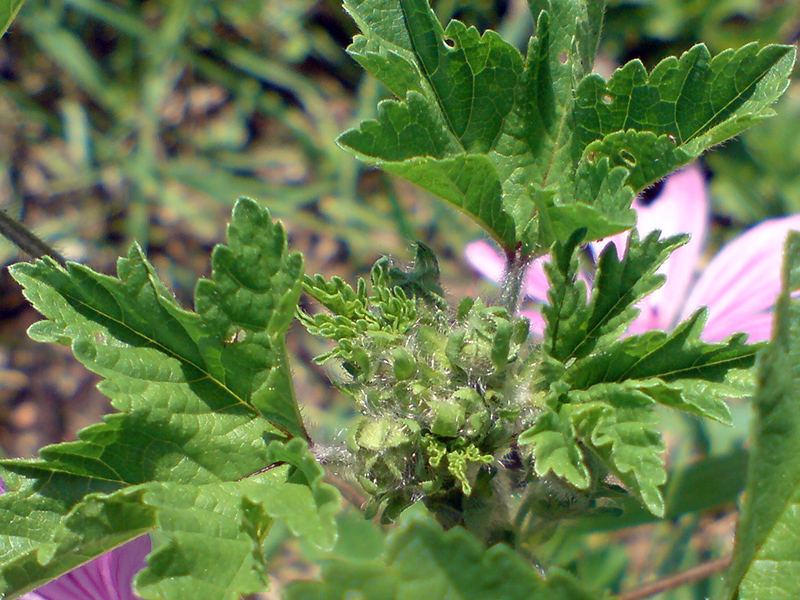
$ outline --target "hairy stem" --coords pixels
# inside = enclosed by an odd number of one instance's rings
[[[21,250],[32,258],[37,259],[49,256],[55,260],[62,266],[66,266],[66,260],[54,249],[20,223],[8,215],[4,211],[0,211],[0,233],[19,248]]]
[[[521,299],[520,294],[524,277],[530,262],[530,258],[522,254],[521,249],[519,247],[514,251],[506,251],[506,267],[504,276],[501,285],[501,305],[507,309],[511,315],[516,314],[519,308]]]
[[[728,555],[717,559],[702,563],[689,569],[671,575],[651,583],[624,592],[617,596],[617,600],[643,600],[672,589],[704,580],[728,568],[732,557]]]

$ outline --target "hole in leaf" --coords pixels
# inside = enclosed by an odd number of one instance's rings
[[[606,104],[610,104],[613,103],[614,98],[609,94],[604,94],[602,97],[602,101]]]
[[[247,335],[246,331],[242,329],[238,329],[232,333],[230,337],[226,341],[225,339],[223,343],[227,345],[229,344],[238,343],[242,342],[246,340]]]
[[[562,64],[566,64],[568,61],[569,57],[566,51],[564,51],[559,54],[559,60]]]
[[[620,158],[625,162],[628,166],[635,167],[637,163],[636,157],[628,151],[623,149],[619,153]]]
[[[444,38],[444,45],[450,49],[454,49],[456,46],[455,42],[453,40],[446,38]]]

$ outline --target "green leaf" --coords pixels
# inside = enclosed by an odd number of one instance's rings
[[[800,436],[800,339],[800,301],[792,294],[800,288],[800,234],[791,232],[787,241],[783,270],[783,290],[777,302],[772,341],[761,356],[757,390],[754,401],[755,416],[752,428],[751,459],[747,479],[746,494],[737,533],[733,562],[727,578],[725,597],[752,600],[799,597],[800,593]]]
[[[659,487],[667,480],[660,455],[665,448],[654,426],[657,418],[652,406],[657,403],[725,423],[732,421],[726,399],[747,394],[753,388],[747,376],[761,345],[746,345],[744,333],[715,344],[700,340],[706,315],[703,309],[668,333],[655,330],[618,339],[639,312],[635,304],[662,284],[664,278],[655,272],[674,249],[685,243],[685,235],[661,240],[657,231],[640,241],[634,230],[622,260],[613,246],[607,247],[600,256],[591,297],[587,301],[585,283],[580,279],[578,253],[583,231],[578,230],[564,243],[554,244],[551,262],[545,266],[550,283],[549,304],[542,309],[546,323],[542,354],[534,381],[547,407],[517,439],[531,453],[538,476],[553,474],[581,490],[594,490],[588,466],[597,458],[612,472],[656,515],[664,514],[664,501]]]
[[[78,360],[106,379],[98,385],[120,412],[78,433],[78,441],[43,448],[40,460],[1,462],[8,474],[19,473],[19,481],[9,477],[10,491],[0,500],[0,562],[7,590],[25,590],[143,532],[142,528],[113,530],[99,540],[89,539],[89,528],[71,529],[71,523],[90,506],[82,494],[113,494],[105,501],[114,503],[135,496],[140,504],[169,511],[171,502],[196,505],[198,521],[205,507],[229,497],[228,515],[237,519],[229,530],[258,532],[259,514],[267,524],[274,518],[284,518],[295,532],[323,545],[332,520],[322,508],[316,521],[307,514],[293,526],[291,510],[300,500],[294,488],[280,488],[284,498],[247,483],[248,478],[279,462],[298,466],[315,506],[331,506],[331,492],[319,487],[315,460],[296,444],[304,445],[305,433],[292,389],[285,350],[285,335],[295,311],[301,287],[302,257],[287,253],[285,232],[253,200],[238,201],[228,231],[229,246],[217,246],[212,257],[212,279],[198,282],[195,299],[196,313],[181,309],[136,246],[118,265],[119,279],[99,274],[77,264],[63,269],[49,259],[12,267],[33,305],[49,319],[30,327],[34,339],[70,344]],[[218,590],[221,598],[240,585],[234,577]],[[203,578],[201,563],[191,563],[199,570],[185,572],[187,580]],[[270,440],[295,436],[285,451]],[[152,512],[152,526],[163,527],[164,512]],[[65,550],[64,558],[49,560],[56,547]],[[280,483],[285,467],[269,477]],[[244,510],[248,527],[239,522]],[[256,585],[247,578],[246,589]],[[21,520],[18,515],[37,515]]]
[[[590,354],[603,338],[616,339],[638,315],[639,311],[634,305],[663,284],[664,276],[655,274],[657,269],[675,249],[686,243],[688,236],[676,236],[659,240],[660,232],[652,232],[641,242],[635,229],[631,234],[623,258],[619,259],[616,247],[610,243],[600,255],[593,289],[590,300],[586,301],[585,286],[578,278],[577,245],[581,240],[574,236],[565,244],[557,244],[552,253],[554,259],[544,267],[551,285],[548,294],[550,302],[542,311],[546,322],[543,350],[562,363],[571,358],[580,358]]]
[[[519,443],[523,445],[530,445],[536,473],[540,477],[545,477],[551,473],[580,489],[588,489],[592,482],[590,474],[582,451],[579,446],[577,436],[572,423],[567,419],[562,419],[559,414],[551,410],[547,410],[536,419],[533,426],[524,432],[519,439]]]
[[[572,392],[569,403],[563,404],[562,411],[576,431],[577,436],[600,457],[605,464],[643,503],[654,514],[661,517],[664,513],[664,500],[660,488],[667,480],[662,454],[666,448],[655,426],[658,416],[651,408],[652,400],[632,389],[622,386],[597,385],[585,392]]]
[[[14,266],[12,272],[24,287],[27,298],[48,320],[34,324],[29,331],[34,340],[70,343],[77,358],[93,371],[106,378],[99,388],[112,399],[116,408],[133,414],[112,418],[105,427],[127,427],[137,419],[151,418],[136,411],[158,407],[189,414],[195,428],[201,428],[200,415],[206,413],[223,422],[234,447],[245,423],[262,431],[265,419],[287,434],[306,436],[293,393],[285,351],[285,337],[301,290],[302,256],[286,253],[286,239],[282,226],[272,223],[267,212],[250,199],[237,202],[228,230],[229,246],[217,245],[212,256],[212,279],[197,283],[194,314],[181,308],[136,245],[118,264],[119,279],[98,274],[81,265],[71,264],[66,271],[48,260]],[[94,445],[101,445],[106,428],[85,430]],[[54,461],[53,452],[65,452],[69,445],[63,445],[59,451],[44,450],[42,456]],[[143,473],[121,478],[128,483],[140,483]],[[130,442],[131,451],[137,455],[139,443]],[[141,463],[131,459],[132,466],[141,469]],[[233,456],[242,451],[229,448]]]
[[[24,0],[0,0],[0,36],[2,36],[8,29],[11,23],[19,11],[22,5]]]
[[[241,481],[211,482],[198,485],[170,482],[152,482],[124,488],[110,494],[95,493],[73,500],[72,510],[47,522],[48,530],[22,552],[11,537],[5,544],[0,589],[4,598],[13,598],[82,563],[140,534],[155,530],[149,564],[136,579],[138,594],[147,599],[176,599],[196,596],[210,599],[235,600],[243,594],[261,592],[268,586],[261,547],[275,519],[282,519],[293,533],[322,548],[332,548],[337,533],[333,514],[339,510],[339,494],[332,486],[322,483],[324,473],[308,450],[304,440],[296,437],[286,444],[275,442],[269,447],[272,457],[283,465]],[[88,479],[70,479],[40,464],[41,469],[31,480],[46,487],[48,497],[67,500],[71,489],[85,491]],[[0,497],[2,509],[18,512],[35,497],[28,497],[21,491],[12,491]],[[37,514],[26,518],[27,527],[35,531],[43,525],[42,516]],[[33,474],[36,469],[6,460],[5,466]],[[51,480],[64,480],[63,485],[53,484]],[[209,553],[210,546],[219,551]]]
[[[365,348],[378,339],[384,342],[403,339],[412,326],[417,322],[418,312],[414,296],[429,297],[437,296],[437,290],[423,290],[420,286],[421,281],[428,283],[432,272],[427,272],[431,265],[426,262],[420,263],[420,269],[407,274],[390,266],[388,259],[383,258],[376,262],[371,271],[371,296],[364,278],[359,278],[356,290],[339,277],[334,277],[328,282],[322,275],[304,278],[304,290],[332,312],[319,312],[313,315],[298,310],[298,317],[312,335],[337,340],[337,345],[331,350],[313,359],[319,364],[337,356],[350,364],[351,369],[363,375],[371,370]]]
[[[602,23],[604,1],[536,0],[530,4],[536,23],[536,37],[531,38],[525,56],[490,30],[483,34],[454,20],[444,29],[425,0],[348,0],[344,5],[362,31],[349,48],[351,55],[386,85],[398,99],[380,102],[376,120],[368,120],[341,135],[338,143],[359,158],[406,178],[454,205],[480,223],[507,253],[515,250],[520,242],[527,255],[536,255],[556,241],[565,241],[574,230],[585,226],[587,242],[632,228],[635,217],[629,206],[636,192],[698,156],[702,151],[733,136],[772,113],[769,107],[786,88],[795,54],[789,46],[747,46],[735,52],[726,51],[712,59],[704,46],[697,46],[678,59],[665,59],[649,75],[637,60],[618,70],[609,82],[590,73]]]
[[[47,472],[45,477],[41,477],[41,471],[32,469],[20,474],[3,471],[2,476],[7,492],[0,496],[0,594],[4,599],[16,597],[15,591],[20,594],[33,589],[53,578],[81,564],[96,554],[64,549],[55,561],[51,560],[53,553],[60,547],[56,539],[67,532],[64,524],[65,518],[87,493],[112,493],[119,488],[118,484],[100,480],[91,480],[67,474]],[[104,549],[109,549],[115,545],[110,539]],[[135,529],[138,520],[132,519]],[[131,533],[129,538],[136,537],[137,533]],[[42,559],[37,558],[41,552]]]
[[[664,519],[673,520],[687,513],[695,513],[714,507],[734,504],[744,488],[749,453],[739,447],[725,454],[706,457],[696,462],[678,467],[669,474],[669,479],[664,491],[665,501]],[[571,524],[565,524],[569,532],[584,533],[617,530],[655,522],[658,518],[645,508],[634,498],[617,499],[616,504],[622,508],[622,514],[603,514],[591,515],[586,518]]]
[[[532,183],[541,191],[557,180],[569,157],[570,130],[565,126],[571,109],[572,91],[580,78],[590,71],[597,45],[604,3],[595,1],[542,3],[554,16],[552,30],[547,12],[538,19],[539,38],[532,40],[526,61],[516,49],[489,30],[481,36],[475,29],[453,20],[444,30],[425,0],[352,0],[344,4],[364,34],[356,37],[349,50],[356,60],[385,83],[399,99],[380,102],[377,120],[364,121],[359,128],[343,133],[338,143],[361,158],[414,182],[455,205],[481,223],[504,249],[514,249],[518,240],[534,243]],[[597,217],[599,229],[590,224],[590,235],[602,236],[621,231],[634,223],[626,205],[625,224],[607,224],[601,212]]]
[[[708,343],[699,339],[705,320],[705,310],[701,309],[670,333],[654,330],[641,335],[631,336],[604,346],[602,352],[595,353],[575,362],[565,373],[563,380],[573,390],[587,390],[598,384],[616,383],[635,388],[656,402],[724,422],[730,422],[730,414],[724,399],[743,395],[748,391],[746,383],[742,385],[739,375],[742,370],[751,368],[761,344],[745,344],[745,334],[737,334],[722,342]]]
[[[546,582],[513,550],[501,543],[486,550],[476,538],[458,527],[446,532],[429,520],[418,517],[408,518],[388,536],[385,552],[373,560],[343,560],[335,558],[323,563],[322,582],[297,582],[290,585],[286,594],[287,600],[342,600],[356,596],[365,600],[399,600],[407,598],[447,598],[455,600],[482,600],[488,598],[500,600],[588,600],[593,597],[579,588],[567,574],[560,572],[550,573]]]
[[[590,75],[581,82],[577,91],[575,114],[577,146],[584,156],[608,157],[613,165],[625,166],[631,173],[629,182],[637,192],[695,158],[705,150],[735,136],[756,123],[774,114],[770,107],[786,89],[795,58],[795,50],[790,46],[769,45],[761,48],[754,42],[736,50],[727,50],[712,58],[706,47],[700,43],[680,56],[664,59],[648,74],[640,61],[634,60],[619,68],[606,83],[600,75]]]
[[[295,438],[287,446],[273,445],[279,457],[300,463],[299,474],[287,465],[241,482],[231,482],[197,486],[168,484],[151,484],[147,486],[146,503],[157,510],[159,529],[166,541],[155,548],[149,559],[150,567],[142,571],[136,582],[141,596],[154,599],[191,597],[237,599],[244,593],[256,593],[268,587],[261,548],[274,518],[281,518],[293,533],[322,548],[332,548],[336,531],[334,513],[340,509],[338,492],[331,486],[321,483],[324,473],[305,447],[303,440]]]
[[[694,316],[679,325],[673,332],[653,331],[612,342],[600,343],[594,352],[567,364],[561,364],[550,359],[542,363],[541,374],[545,381],[542,387],[551,390],[546,402],[550,409],[539,415],[533,426],[519,436],[520,445],[529,446],[540,477],[552,472],[580,489],[586,489],[593,483],[586,478],[587,451],[596,456],[656,515],[664,514],[664,500],[658,488],[667,480],[660,454],[665,449],[654,427],[656,416],[652,404],[658,403],[730,424],[730,412],[725,402],[728,398],[748,394],[749,387],[742,373],[753,365],[756,353],[762,345],[745,345],[741,334],[719,343],[705,343],[698,338],[705,321],[704,312],[698,311]]]

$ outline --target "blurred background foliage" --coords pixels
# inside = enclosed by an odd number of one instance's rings
[[[462,258],[463,244],[481,235],[475,224],[407,184],[357,163],[333,142],[337,134],[374,113],[378,99],[389,95],[344,53],[356,27],[335,0],[28,0],[0,44],[0,207],[21,220],[70,259],[82,261],[103,272],[113,273],[115,258],[137,239],[183,303],[189,304],[196,277],[208,274],[209,251],[221,240],[232,203],[242,194],[258,199],[286,224],[293,248],[305,252],[308,272],[355,278],[383,253],[407,261],[411,240],[423,240],[441,257],[445,288],[455,295],[495,292],[490,285],[477,279]],[[623,522],[599,515],[578,527],[562,527],[545,548],[546,562],[567,566],[599,588],[642,581],[683,568],[730,549],[737,496],[743,485],[747,404],[733,405],[738,426],[730,430],[665,413],[670,465],[693,464],[676,470],[667,490],[669,519],[653,526],[635,509]],[[23,332],[36,317],[4,270],[0,283],[0,445],[12,455],[30,456],[43,444],[69,438],[109,408],[95,387],[96,380],[73,361],[67,349],[32,345]],[[619,63],[639,57],[648,67],[703,40],[715,53],[753,41],[795,44],[800,34],[800,3],[795,0],[610,0],[597,68],[606,75]],[[776,108],[778,116],[705,156],[715,212],[714,242],[718,244],[761,219],[800,211],[800,82],[796,80]],[[294,330],[290,336],[298,393],[319,436],[335,438],[347,413],[346,403],[337,401],[324,372],[306,359],[321,352],[317,342]],[[433,6],[442,20],[456,17],[481,29],[494,28],[523,49],[533,27],[525,0],[437,0]],[[718,583],[712,580],[662,596],[674,600],[705,599]],[[0,240],[0,259],[5,265],[19,258],[14,248]],[[589,533],[617,529],[618,545]]]

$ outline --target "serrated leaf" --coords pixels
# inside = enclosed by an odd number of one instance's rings
[[[0,36],[2,36],[8,29],[11,23],[19,11],[22,5],[24,0],[0,0]]]
[[[696,462],[678,467],[669,474],[669,480],[664,490],[665,504],[664,519],[674,520],[687,513],[694,513],[714,507],[734,504],[744,488],[749,453],[741,448],[736,448],[728,453],[703,458]],[[658,519],[633,498],[616,499],[616,504],[622,508],[622,514],[598,514],[566,526],[571,531],[584,533],[617,530],[654,522]]]
[[[541,371],[551,389],[548,404],[557,415],[558,430],[575,432],[558,440],[567,447],[560,449],[557,455],[546,451],[554,444],[552,434],[542,438],[539,434],[554,428],[535,425],[520,435],[519,443],[531,446],[532,455],[547,453],[546,470],[559,474],[578,488],[583,480],[575,475],[583,462],[582,449],[569,446],[580,441],[583,447],[594,453],[635,493],[654,514],[663,514],[663,499],[658,488],[666,478],[660,453],[664,450],[659,436],[652,426],[656,415],[651,405],[655,402],[730,424],[730,412],[724,400],[748,393],[746,382],[742,384],[741,371],[751,368],[760,345],[745,345],[741,334],[719,343],[707,343],[698,339],[705,320],[703,311],[698,312],[670,333],[655,331],[601,344],[596,351],[560,369],[551,366]]]
[[[197,485],[168,482],[152,482],[124,488],[110,494],[94,493],[79,499],[59,521],[51,520],[45,542],[22,553],[17,549],[10,560],[3,561],[0,588],[4,598],[12,598],[142,533],[155,530],[153,551],[135,583],[139,596],[154,600],[200,597],[210,600],[236,600],[243,594],[262,591],[268,586],[260,547],[275,519],[282,519],[293,533],[322,548],[332,548],[336,532],[334,513],[340,509],[338,492],[332,486],[322,483],[323,471],[309,452],[304,440],[295,438],[285,445],[274,441],[269,450],[283,465],[241,481],[213,482]],[[24,499],[12,491],[0,499],[18,509]],[[69,492],[61,486],[52,486],[51,495],[64,496]],[[36,479],[45,481],[55,475],[44,468]],[[71,482],[73,488],[85,489],[85,479]],[[210,554],[210,546],[218,550]]]
[[[303,290],[331,311],[310,315],[301,310],[298,314],[299,319],[312,335],[336,340],[337,344],[332,350],[314,358],[315,362],[322,363],[336,356],[356,364],[362,373],[369,371],[368,359],[363,345],[370,345],[372,337],[378,336],[385,340],[402,338],[417,321],[418,313],[416,298],[432,302],[437,306],[443,302],[439,293],[441,289],[438,279],[438,265],[429,250],[419,248],[417,257],[418,261],[414,269],[407,273],[391,266],[387,257],[376,262],[371,271],[371,295],[364,279],[359,277],[356,290],[339,277],[334,277],[328,282],[320,275],[305,278]]]
[[[773,339],[761,357],[758,378],[758,387],[754,400],[755,415],[752,427],[751,458],[747,477],[746,494],[737,533],[733,562],[727,578],[724,598],[754,600],[798,597],[800,593],[800,433],[800,302],[793,293],[800,288],[800,235],[792,231],[787,240],[783,271],[783,289],[776,306]]]
[[[237,203],[228,232],[230,246],[216,246],[212,258],[212,279],[198,282],[195,302],[197,314],[180,308],[136,245],[118,265],[119,279],[95,273],[82,265],[71,264],[66,272],[49,260],[12,267],[32,304],[49,319],[33,325],[29,333],[37,340],[70,343],[77,358],[91,370],[106,378],[99,386],[118,410],[126,411],[82,432],[82,441],[42,449],[42,457],[71,472],[134,484],[153,479],[197,478],[200,473],[222,468],[211,478],[235,479],[264,467],[265,446],[259,458],[248,439],[260,439],[265,431],[306,436],[291,385],[285,351],[285,337],[301,288],[302,256],[287,253],[285,234],[280,226],[272,223],[267,212],[249,199]],[[193,457],[179,468],[159,467],[143,457],[143,452],[174,451],[178,439],[187,445],[175,455]],[[211,443],[198,437],[212,422],[220,433]],[[104,455],[116,447],[120,460],[105,460]],[[142,435],[155,439],[146,448],[139,442]]]
[[[737,389],[738,371],[751,368],[761,344],[745,344],[745,334],[737,334],[722,342],[710,343],[699,339],[705,322],[705,310],[701,309],[670,333],[654,330],[641,335],[631,336],[604,346],[603,350],[578,361],[566,371],[563,380],[572,389],[586,390],[598,384],[617,383],[634,386],[654,400],[670,406],[729,423],[730,414],[723,399],[742,394],[747,390]]]
[[[334,513],[340,509],[338,492],[331,486],[321,483],[322,470],[308,453],[300,460],[313,462],[313,481],[306,481],[304,473],[298,482],[293,482],[288,465],[242,482],[232,482],[197,486],[166,484],[151,484],[147,486],[146,503],[157,510],[159,529],[167,541],[155,547],[148,560],[150,566],[141,572],[136,582],[140,595],[151,599],[199,597],[211,599],[237,600],[242,594],[262,591],[268,586],[260,547],[275,517],[284,520],[292,532],[323,548],[332,548],[336,530]],[[297,455],[302,440],[296,438],[283,456]]]
[[[651,406],[653,400],[633,389],[612,385],[596,385],[586,392],[578,391],[570,393],[570,401],[563,406],[563,411],[576,431],[578,437],[600,457],[606,465],[643,503],[654,514],[661,517],[664,513],[664,500],[660,488],[667,480],[662,454],[666,448],[659,433],[654,427],[658,418]]]
[[[119,279],[98,274],[83,266],[72,264],[65,270],[49,259],[14,266],[14,274],[21,282],[30,301],[49,319],[33,326],[30,334],[38,340],[71,343],[75,355],[90,369],[106,378],[99,386],[120,412],[80,432],[78,441],[46,447],[36,461],[2,461],[6,471],[39,474],[31,480],[32,492],[13,491],[0,497],[0,506],[10,506],[0,527],[0,558],[13,576],[6,584],[17,591],[76,565],[67,551],[63,560],[48,561],[55,547],[76,547],[84,560],[120,542],[120,531],[101,540],[75,542],[68,528],[69,515],[82,509],[74,492],[56,487],[47,493],[58,502],[44,502],[36,488],[72,477],[81,493],[107,492],[130,493],[130,486],[168,486],[209,486],[206,490],[239,490],[238,484],[277,461],[294,462],[274,457],[268,442],[293,434],[298,444],[306,437],[292,390],[285,350],[285,334],[293,316],[301,287],[302,257],[287,253],[285,234],[253,200],[238,201],[228,233],[229,246],[217,246],[212,257],[212,278],[198,283],[195,300],[197,314],[181,309],[136,246],[118,265]],[[261,509],[272,518],[289,516],[262,506],[276,503],[261,492],[246,495],[251,516]],[[33,512],[40,516],[23,524],[13,518],[14,510]],[[319,540],[321,533],[298,526],[295,532]],[[242,512],[243,493],[230,491],[238,512]],[[40,561],[45,570],[19,566],[32,559]],[[26,583],[17,577],[26,571],[37,580]],[[202,573],[187,572],[186,577],[202,577]],[[124,535],[140,535],[140,529]]]
[[[591,477],[574,431],[572,423],[567,419],[562,419],[559,414],[551,410],[547,410],[536,418],[533,426],[521,434],[519,438],[520,445],[530,445],[535,471],[539,477],[545,477],[551,473],[568,482],[579,489],[587,489],[591,483]]]
[[[67,516],[87,493],[113,493],[120,485],[100,480],[91,481],[68,474],[47,472],[45,477],[37,476],[38,470],[32,469],[26,473],[2,472],[7,492],[0,496],[0,564],[2,571],[0,582],[0,596],[9,599],[36,587],[91,558],[79,552],[66,551],[55,561],[50,560],[59,545],[56,539],[68,533],[64,523]],[[107,550],[114,545],[109,543]]]
[[[591,297],[587,303],[583,282],[578,283],[578,262],[576,254],[580,240],[576,237],[563,244],[557,244],[553,251],[553,260],[544,267],[551,285],[548,294],[551,303],[542,310],[546,323],[543,350],[555,359],[564,362],[571,358],[580,358],[589,354],[603,338],[619,336],[638,314],[635,304],[663,284],[664,276],[655,274],[658,268],[675,249],[687,242],[687,236],[676,236],[660,240],[660,232],[653,232],[640,242],[636,231],[632,231],[623,258],[619,260],[616,247],[612,244],[607,245],[599,257],[595,281]]]
[[[727,50],[712,58],[706,46],[698,44],[680,56],[664,59],[648,74],[640,61],[634,60],[619,68],[606,83],[600,75],[590,75],[582,81],[577,91],[575,113],[577,147],[586,155],[608,157],[613,165],[625,166],[631,173],[630,182],[637,192],[700,155],[703,151],[732,137],[773,114],[771,106],[786,89],[795,58],[795,50],[789,46],[768,45],[760,49],[755,42],[736,50]]]
[[[552,473],[579,489],[586,490],[594,483],[586,466],[587,460],[586,452],[591,452],[634,493],[653,514],[660,516],[664,514],[664,500],[660,488],[667,478],[662,455],[665,447],[657,430],[653,427],[658,417],[652,409],[653,400],[634,387],[621,384],[598,384],[587,390],[569,391],[555,409],[547,410],[538,416],[533,426],[519,436],[519,445],[530,447],[536,473],[540,478]]]
[[[289,586],[286,595],[287,600],[345,600],[356,595],[365,600],[399,600],[409,598],[446,598],[454,600],[588,600],[593,597],[578,587],[569,576],[561,572],[550,573],[546,582],[513,550],[503,544],[495,545],[487,551],[476,538],[458,527],[444,533],[439,526],[426,519],[411,516],[389,535],[385,552],[373,561],[332,559],[323,565],[322,582],[296,582]]]
[[[785,89],[795,54],[789,46],[749,46],[711,58],[704,46],[695,47],[678,59],[666,59],[649,75],[638,60],[622,67],[607,84],[599,75],[589,75],[601,27],[604,1],[538,0],[529,4],[536,22],[536,37],[530,39],[525,57],[491,31],[482,34],[453,20],[443,29],[425,0],[350,0],[344,4],[364,34],[356,37],[348,51],[399,98],[380,102],[377,119],[365,121],[339,138],[339,144],[360,158],[406,178],[446,200],[475,219],[510,253],[521,241],[524,253],[534,256],[557,240],[564,241],[576,229],[585,226],[587,242],[629,229],[635,221],[630,205],[635,193],[698,156],[704,149],[728,139],[771,114],[769,107]]]
[[[731,419],[726,399],[746,395],[753,387],[747,376],[761,345],[746,345],[744,334],[735,335],[722,342],[708,343],[699,339],[706,319],[704,308],[670,332],[656,330],[619,339],[639,311],[633,305],[660,286],[664,278],[655,272],[672,251],[685,242],[685,235],[661,240],[657,231],[640,241],[633,231],[625,255],[619,260],[615,246],[609,245],[600,256],[591,298],[587,301],[584,283],[580,280],[577,254],[583,233],[579,229],[564,243],[554,244],[551,262],[544,267],[550,281],[549,304],[542,309],[546,324],[542,355],[537,367],[537,389],[545,394],[547,408],[519,438],[520,445],[529,447],[537,475],[544,477],[550,472],[580,489],[588,489],[587,452],[599,458],[655,514],[663,514],[664,502],[659,487],[667,479],[660,454],[664,448],[654,425],[655,415],[652,405],[657,403],[729,424]]]
[[[603,1],[540,3],[553,14],[537,14],[539,38],[532,39],[527,60],[490,30],[483,35],[455,20],[443,29],[425,0],[358,0],[344,4],[363,32],[349,48],[350,53],[401,99],[381,102],[377,120],[363,122],[359,128],[343,133],[338,142],[360,158],[406,178],[445,199],[480,222],[505,249],[513,249],[520,239],[531,245],[535,231],[529,186],[542,191],[559,178],[569,158],[570,129],[565,126],[571,108],[572,92],[579,78],[591,70],[602,18]],[[627,203],[624,224],[608,222],[600,210],[589,227],[590,235],[610,235],[633,225]],[[554,212],[554,221],[571,218],[569,214]]]

